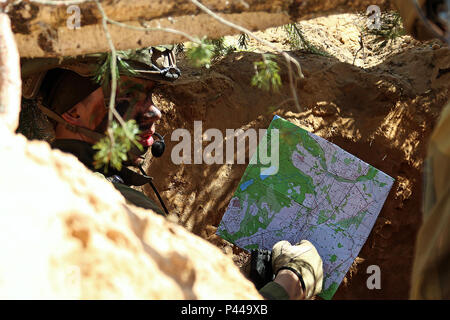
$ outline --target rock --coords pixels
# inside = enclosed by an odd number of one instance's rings
[[[124,198],[105,180],[95,175],[87,169],[73,156],[52,150],[46,142],[27,141],[23,136],[10,133],[5,126],[0,126],[0,174],[2,178],[0,182],[0,249],[2,256],[0,267],[0,298],[7,299],[62,299],[66,298],[85,299],[257,299],[261,298],[252,283],[245,279],[231,259],[214,246],[177,225],[149,211],[126,205]]]
[[[337,115],[340,113],[340,109],[337,107],[335,103],[331,102],[324,101],[321,101],[317,102],[315,107],[312,110],[313,115],[323,117],[335,115]]]
[[[437,50],[441,48],[441,46],[437,43],[433,43],[431,47],[433,50]]]
[[[19,116],[21,96],[20,62],[18,51],[11,28],[11,23],[9,17],[0,11],[0,125],[6,125],[10,131],[14,131],[17,127],[19,120]]]

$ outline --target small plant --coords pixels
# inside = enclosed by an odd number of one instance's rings
[[[284,26],[285,33],[286,32],[291,49],[298,50],[305,50],[306,52],[323,56],[330,56],[327,52],[317,48],[306,39],[301,30],[299,26],[295,22],[290,24]]]
[[[111,77],[111,63],[112,57],[111,53],[105,53],[101,55],[101,56],[99,61],[103,61],[96,70],[93,79],[95,82],[102,86],[104,92],[108,92],[108,89],[110,85]],[[129,76],[133,76],[137,74],[133,68],[124,60],[128,54],[124,51],[119,51],[117,54],[116,74],[118,80],[120,74]]]
[[[205,37],[198,43],[194,43],[194,45],[187,50],[187,56],[191,63],[195,67],[201,67],[205,66],[209,68],[212,59],[214,55],[214,47]]]
[[[210,42],[214,47],[213,52],[213,58],[215,58],[225,56],[229,54],[234,51],[236,49],[232,46],[227,46],[225,43],[225,37],[209,40]]]
[[[178,54],[184,52],[185,48],[185,47],[184,43],[180,43],[176,44],[175,52]]]
[[[395,39],[401,36],[405,35],[405,32],[400,14],[394,11],[392,12],[388,12],[382,13],[381,18],[381,24],[380,28],[364,28],[363,34],[375,36],[373,40],[368,43],[370,43],[377,46],[379,50],[383,48],[387,45],[392,43]]]
[[[127,155],[134,143],[142,152],[143,148],[142,145],[138,142],[136,137],[140,132],[135,120],[130,120],[121,125],[114,120],[110,129],[108,129],[111,136],[106,136],[96,143],[93,148],[98,151],[94,156],[94,163],[96,170],[104,167],[104,171],[107,172],[109,166],[110,166],[120,171],[122,167],[122,162],[127,160]]]
[[[199,44],[196,44],[187,50],[187,56],[193,66],[198,67],[206,66],[208,69],[211,64],[211,61],[216,58],[220,57],[225,56],[236,50],[233,46],[227,46],[225,43],[225,37],[215,39],[211,39],[203,38]]]
[[[238,39],[238,46],[240,49],[244,49],[247,50],[248,46],[248,42],[250,39],[248,35],[244,33],[240,34],[240,35]]]
[[[251,84],[261,89],[269,91],[271,89],[274,91],[278,91],[282,84],[281,78],[279,74],[280,69],[276,61],[274,61],[275,57],[273,54],[263,54],[262,56],[263,60],[261,61],[254,62],[255,71],[255,75],[251,78]]]

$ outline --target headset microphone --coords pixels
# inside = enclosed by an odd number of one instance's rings
[[[158,133],[156,132],[152,135],[158,137],[158,141],[156,141],[152,144],[151,148],[151,152],[154,157],[161,157],[165,150],[165,144],[163,136],[162,136]]]

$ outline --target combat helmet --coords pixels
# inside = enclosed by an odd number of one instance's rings
[[[101,53],[74,57],[50,58],[25,58],[21,59],[21,74],[23,83],[22,94],[24,98],[33,99],[38,95],[43,79],[48,71],[56,68],[70,70],[83,77],[93,78],[100,64],[102,64],[105,58],[105,54]],[[117,51],[117,58],[131,67],[135,72],[134,77],[146,79],[161,82],[172,82],[178,79],[181,73],[176,64],[176,58],[174,52],[174,46],[170,45],[166,45],[134,50]]]
[[[23,84],[22,94],[25,99],[34,99],[38,97],[41,99],[37,105],[46,116],[53,121],[53,124],[59,123],[71,130],[97,140],[105,136],[98,131],[72,125],[60,116],[101,86],[100,79],[94,79],[98,72],[99,68],[109,68],[108,60],[108,52],[100,54],[91,54],[77,57],[21,59],[21,68]],[[174,46],[159,46],[133,50],[117,51],[118,70],[121,75],[150,80],[160,83],[172,82],[179,78],[182,72],[177,68],[174,50]],[[109,99],[109,86],[103,86],[105,100]],[[70,87],[70,94],[65,94],[64,88]],[[153,147],[158,149],[160,143]]]

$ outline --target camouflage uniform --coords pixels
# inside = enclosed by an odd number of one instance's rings
[[[450,102],[444,109],[429,142],[428,153],[424,169],[424,184],[425,182],[423,209],[423,222],[416,241],[415,258],[413,268],[411,294],[411,299],[450,299],[450,237],[449,233],[450,227]]]
[[[136,173],[125,167],[118,171],[112,168],[108,168],[108,175],[104,174],[94,168],[93,164],[95,151],[89,143],[80,140],[70,139],[56,139],[51,145],[53,148],[72,154],[77,157],[79,161],[83,163],[88,168],[95,172],[99,176],[105,178],[110,181],[113,185],[123,196],[127,201],[129,203],[145,209],[150,209],[161,215],[166,215],[155,202],[142,193],[130,187],[130,185],[140,185],[145,181],[141,181]]]

